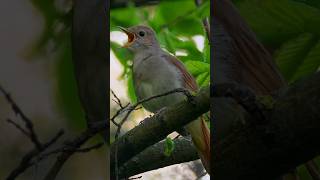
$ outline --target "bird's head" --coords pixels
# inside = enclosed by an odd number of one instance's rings
[[[146,50],[155,48],[159,48],[159,46],[158,42],[156,38],[156,35],[152,28],[146,26],[138,25],[139,26],[135,26],[128,28],[119,27],[128,37],[128,41],[125,43],[123,47],[127,48],[134,53]]]

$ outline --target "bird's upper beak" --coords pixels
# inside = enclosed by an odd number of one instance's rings
[[[126,48],[128,47],[132,44],[135,39],[135,34],[131,32],[127,29],[123,27],[117,26],[124,32],[124,34],[125,32],[128,37],[128,41],[122,46]]]

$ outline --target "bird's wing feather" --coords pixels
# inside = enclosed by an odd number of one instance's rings
[[[211,157],[210,152],[210,131],[207,126],[205,121],[202,116],[196,120],[189,123],[186,127],[187,130],[191,135],[194,143],[197,148],[200,157],[204,166],[209,174],[210,174],[210,161]],[[172,64],[181,72],[184,83],[185,88],[194,92],[198,91],[198,87],[196,82],[194,78],[187,70],[183,64],[183,63],[173,56],[169,55],[165,55],[165,59]]]
[[[199,89],[198,88],[197,84],[194,78],[187,70],[181,61],[179,61],[176,57],[169,55],[164,55],[164,57],[167,61],[173,65],[179,70],[182,75],[183,80],[185,88],[194,92],[195,92]]]

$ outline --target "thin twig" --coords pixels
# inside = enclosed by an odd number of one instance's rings
[[[25,136],[30,137],[30,134],[18,124],[11,120],[12,119],[7,119],[7,121],[10,125],[11,124],[23,133]]]
[[[71,140],[65,145],[73,148],[73,150],[67,151],[62,152],[56,159],[56,161],[47,174],[44,179],[45,180],[54,180],[64,164],[74,153],[78,152],[79,148],[86,142],[91,138],[97,134],[104,131],[106,128],[107,130],[107,123],[99,123],[95,124],[92,124],[88,129],[83,132],[78,136]]]
[[[42,152],[55,143],[64,133],[63,129],[62,131],[61,129],[57,134],[46,143],[43,146],[42,150],[40,151],[35,147],[34,149],[25,154],[20,163],[19,166],[12,171],[11,172],[6,179],[7,180],[13,180],[15,179],[26,170],[34,164],[34,163],[31,162],[32,159],[36,157]]]
[[[43,145],[40,142],[34,130],[32,121],[29,119],[21,109],[15,102],[7,91],[0,85],[0,90],[3,94],[7,101],[11,106],[13,111],[14,111],[16,115],[19,115],[24,122],[25,123],[25,127],[27,128],[29,132],[28,131],[29,136],[28,136],[39,151],[41,151]]]
[[[76,149],[72,147],[66,147],[65,145],[61,147],[51,151],[43,154],[38,157],[36,162],[33,162],[31,163],[32,165],[47,158],[52,155],[57,154],[64,152],[70,152],[85,153],[95,149],[98,149],[104,145],[104,143],[100,143],[84,148],[80,148]]]
[[[120,100],[116,95],[112,89],[111,92],[115,99],[116,97],[116,100],[113,99],[114,102],[120,106],[120,108],[122,108],[123,110],[124,106],[123,108],[122,104]]]
[[[128,180],[130,180],[141,179],[142,177],[143,176],[140,176],[136,177],[128,178]]]

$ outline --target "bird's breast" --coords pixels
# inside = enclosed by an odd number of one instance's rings
[[[153,56],[143,61],[134,61],[140,63],[134,64],[133,70],[134,82],[134,86],[135,92],[139,100],[143,99],[164,93],[178,88],[182,88],[183,84],[182,77],[178,70],[172,65],[167,62],[160,56]],[[148,102],[144,103],[143,106],[148,110],[152,112],[158,111],[160,109],[164,107],[172,105],[181,101],[184,99],[183,95],[175,93],[164,97],[157,98]]]

